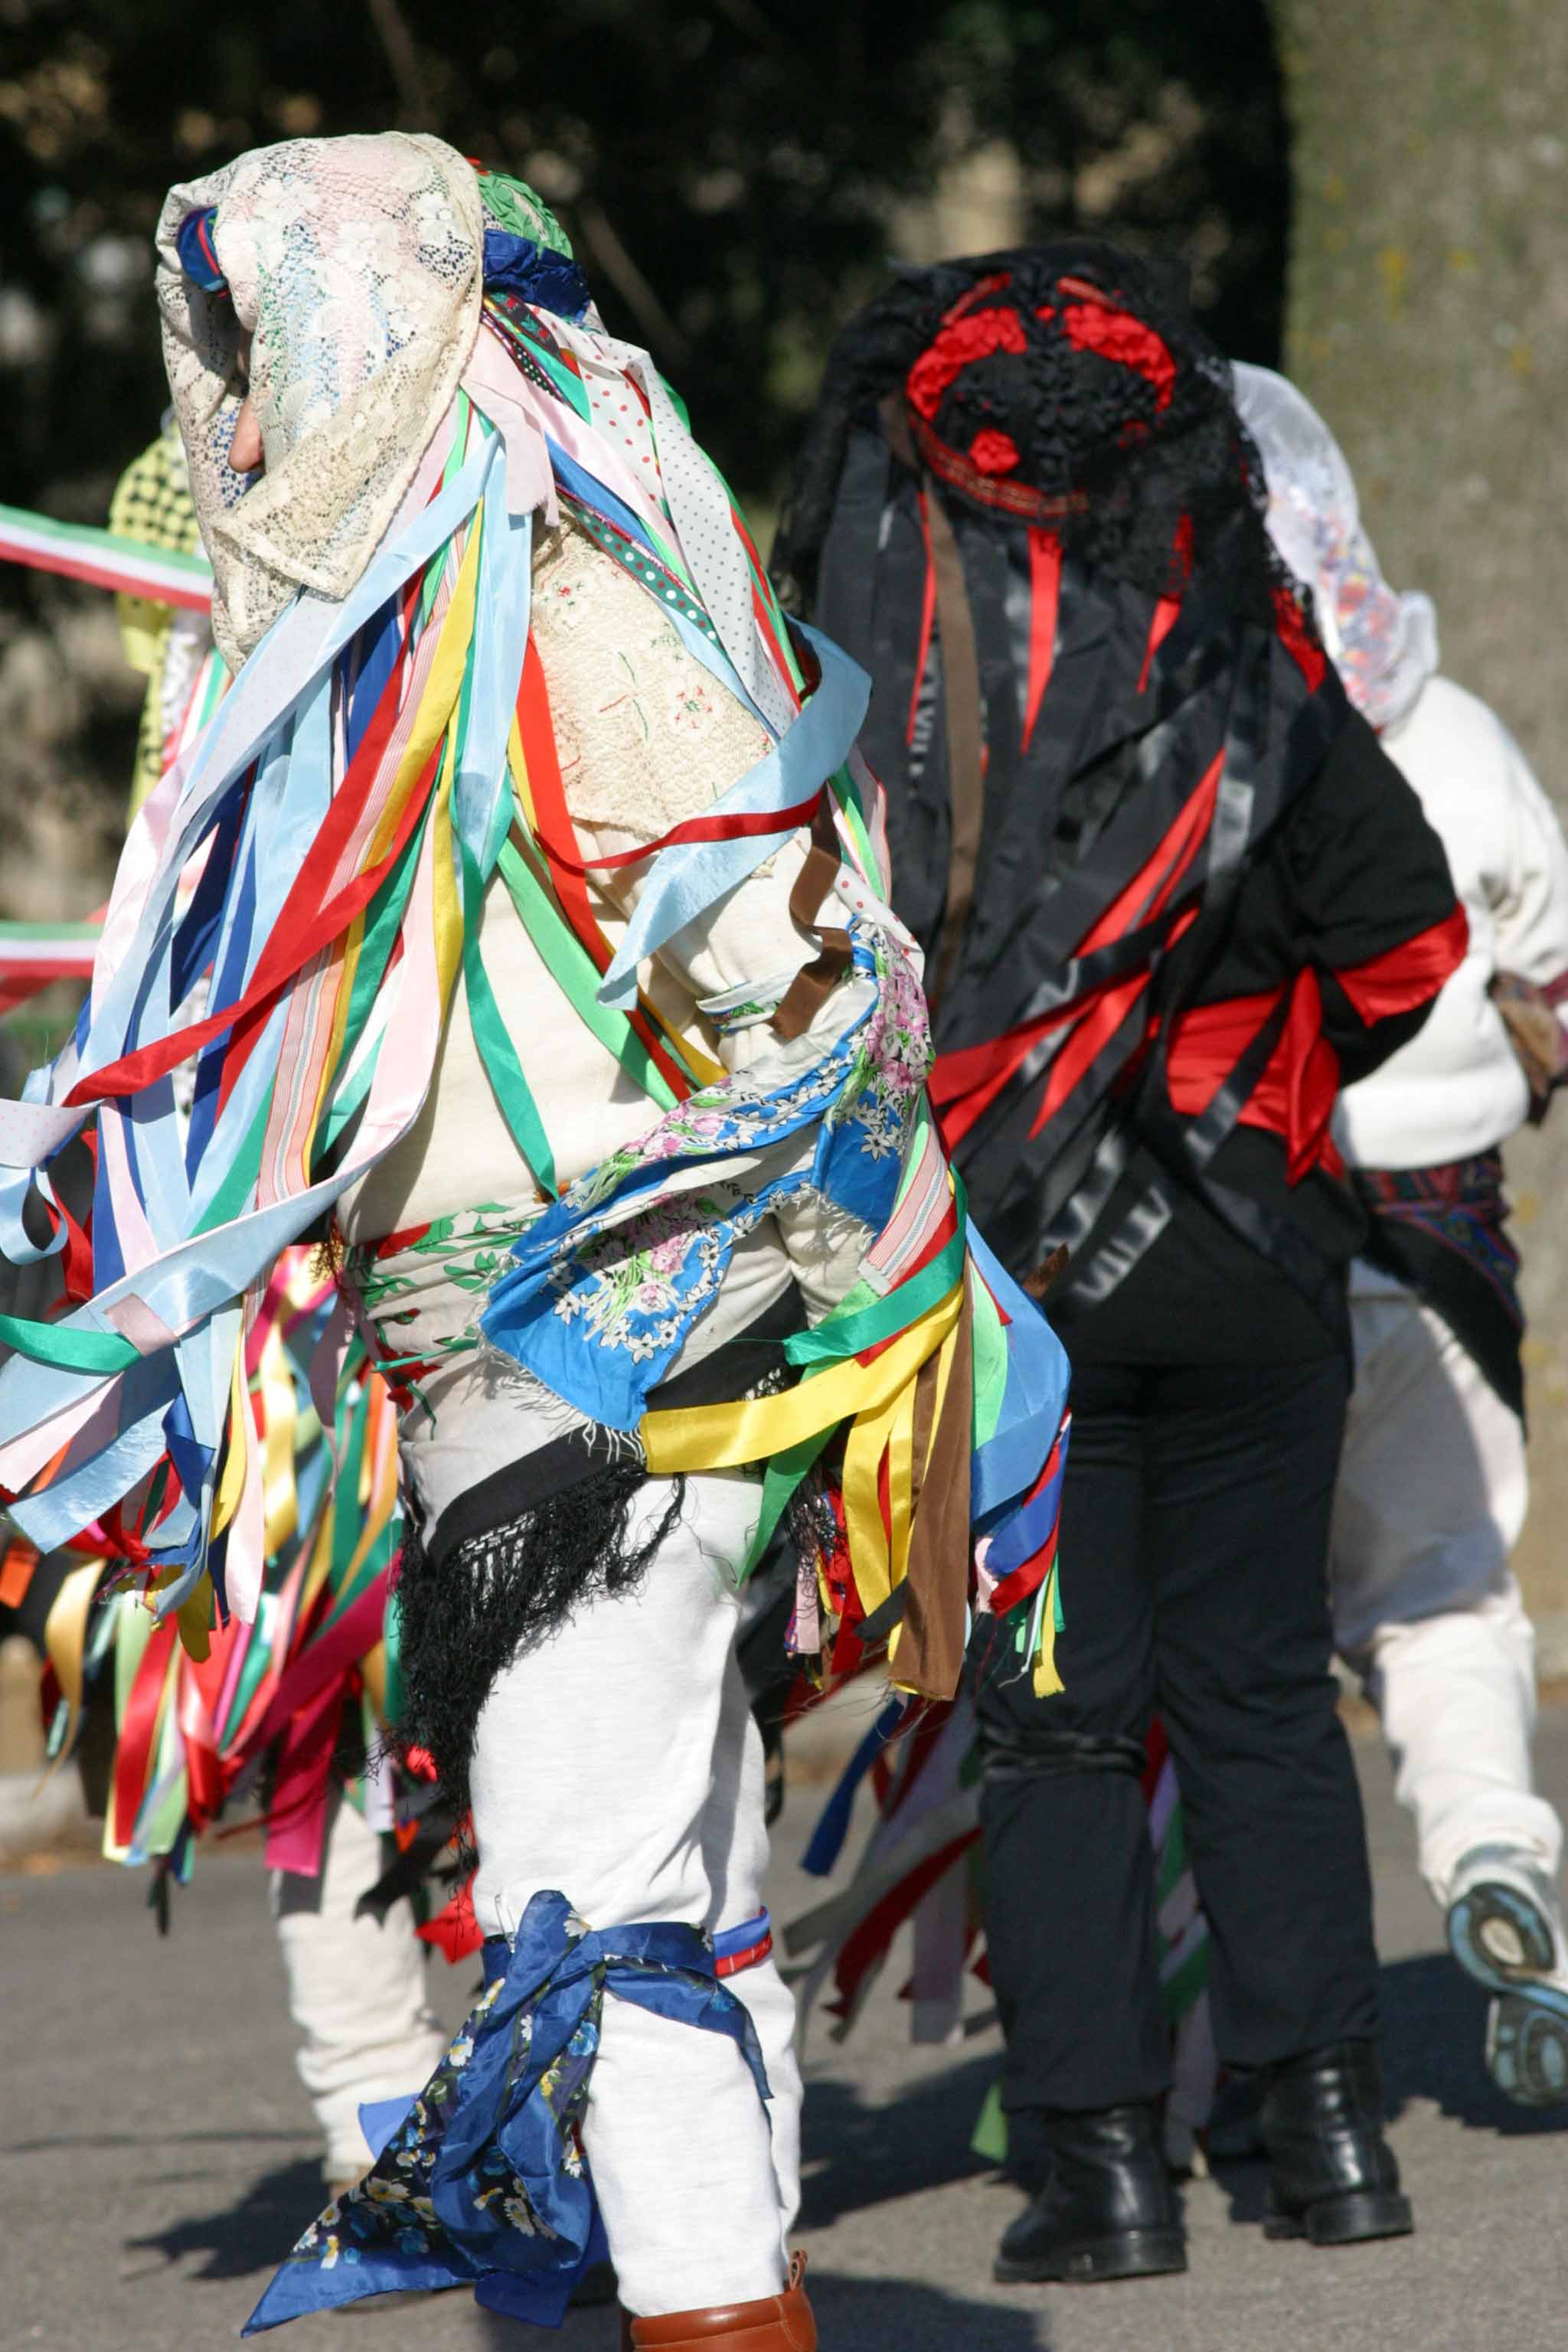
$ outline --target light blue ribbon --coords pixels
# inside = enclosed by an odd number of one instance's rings
[[[866,672],[830,640],[807,629],[822,667],[821,683],[787,732],[761,761],[714,803],[710,814],[715,817],[778,810],[805,802],[843,764],[864,719],[871,686]],[[597,992],[601,1002],[624,1010],[636,1000],[637,965],[749,876],[780,847],[776,834],[667,848],[656,859],[618,950]]]

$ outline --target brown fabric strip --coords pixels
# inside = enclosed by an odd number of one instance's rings
[[[956,1694],[962,1671],[971,1554],[971,1457],[973,1436],[972,1296],[966,1276],[952,1370],[930,1460],[921,1485],[921,1503],[911,1535],[905,1587],[907,1594],[892,1671],[897,1683],[932,1698],[951,1698]],[[921,1423],[921,1391],[917,1385],[915,1423],[917,1441]]]
[[[925,507],[935,585],[935,604],[942,665],[951,803],[951,850],[943,922],[932,965],[928,968],[927,999],[933,1011],[952,976],[973,899],[984,814],[984,736],[977,651],[961,555],[939,491],[927,479]],[[906,416],[897,396],[888,395],[879,406],[882,427],[894,455],[912,470],[921,470]]]
[[[825,791],[812,820],[812,846],[792,889],[789,905],[792,920],[819,940],[818,955],[797,973],[771,1018],[771,1027],[786,1043],[803,1034],[839,982],[852,957],[847,930],[819,927],[817,913],[839,870],[840,857],[828,795]]]

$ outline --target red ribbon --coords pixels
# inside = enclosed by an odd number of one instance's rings
[[[909,372],[906,387],[910,404],[929,424],[947,391],[966,367],[1003,351],[1020,357],[1027,349],[1024,326],[1016,310],[1000,307],[971,311],[960,318],[950,318]]]
[[[1074,348],[1126,367],[1140,375],[1154,388],[1157,412],[1163,413],[1172,400],[1177,373],[1175,362],[1163,339],[1152,329],[1120,307],[1099,297],[1072,301],[1064,306],[1061,315],[1063,330]]]
[[[1357,1013],[1367,1024],[1407,1011],[1435,996],[1464,959],[1468,940],[1468,917],[1462,905],[1457,903],[1446,919],[1379,955],[1337,971],[1335,977]]]

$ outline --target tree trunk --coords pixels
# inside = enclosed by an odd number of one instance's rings
[[[1430,592],[1437,605],[1445,672],[1493,704],[1517,736],[1563,812],[1568,795],[1568,273],[1563,267],[1563,217],[1568,207],[1568,13],[1558,0],[1488,0],[1484,8],[1442,0],[1272,0],[1293,140],[1294,210],[1287,308],[1287,367],[1340,437],[1357,480],[1366,521],[1389,579]],[[1521,1138],[1509,1152],[1519,1238],[1525,1254],[1533,1501],[1518,1567],[1535,1606],[1553,1617],[1545,1663],[1568,1673],[1568,1550],[1559,1535],[1568,1517],[1568,1116],[1560,1105],[1544,1133]]]

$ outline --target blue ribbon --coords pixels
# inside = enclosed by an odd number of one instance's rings
[[[385,2293],[471,2285],[482,2305],[541,2325],[559,2326],[574,2284],[605,2243],[580,2139],[605,1990],[657,2013],[728,2036],[742,2053],[763,2100],[770,2095],[756,2032],[745,2006],[715,1979],[713,1945],[695,1926],[650,1923],[590,1932],[557,1891],[532,1896],[510,1954],[502,1944],[486,1945],[487,1989],[435,2074],[382,2148],[368,2176],[311,2224],[273,2279],[243,2331],[247,2336],[312,2312]]]
[[[884,1748],[900,1729],[910,1702],[897,1695],[889,1700],[850,1759],[817,1822],[801,1863],[802,1869],[812,1875],[827,1876],[835,1867],[846,1839],[858,1787]]]
[[[214,293],[227,293],[227,282],[216,255],[211,234],[216,222],[216,206],[209,206],[186,214],[174,235],[183,273],[204,290]]]
[[[574,320],[579,319],[590,301],[590,290],[581,269],[572,257],[520,235],[494,226],[486,226],[483,246],[483,280],[486,292],[507,291],[525,301]]]

